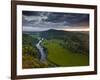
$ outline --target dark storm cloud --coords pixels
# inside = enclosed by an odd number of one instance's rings
[[[67,22],[67,25],[69,22],[69,25],[76,25],[80,23],[84,23],[88,24],[89,22],[88,23],[89,19],[89,15],[83,14],[77,14],[73,13],[75,14],[69,13],[53,13],[48,16],[49,18],[45,21],[56,22],[54,23],[59,22],[65,22],[63,21]]]
[[[35,16],[39,14],[39,12],[34,12],[36,11],[32,12],[34,11],[23,11],[23,13],[22,11],[23,15],[29,16],[33,16],[34,15]]]
[[[22,14],[22,23],[23,27],[31,27],[46,28],[62,28],[73,27],[77,27],[75,26],[79,27],[83,27],[86,28],[87,27],[88,29],[89,25],[89,14],[82,14],[76,13],[78,14],[74,13],[64,13],[50,12],[46,12],[32,11],[23,11]]]

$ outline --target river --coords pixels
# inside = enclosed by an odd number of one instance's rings
[[[39,51],[40,57],[40,61],[44,63],[46,60],[46,54],[42,46],[41,45],[42,41],[45,39],[41,38],[37,44],[36,45],[36,46]]]

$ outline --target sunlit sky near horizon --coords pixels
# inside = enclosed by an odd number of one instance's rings
[[[71,31],[89,31],[89,14],[85,14],[73,13],[66,13],[52,12],[48,12],[32,11],[22,11],[22,23],[23,31],[42,31],[52,29],[60,30]]]

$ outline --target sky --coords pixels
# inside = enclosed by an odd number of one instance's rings
[[[89,29],[89,14],[72,13],[66,13],[54,12],[34,11],[22,11],[22,23],[23,31],[43,31],[51,29],[61,30],[76,31],[88,31]]]

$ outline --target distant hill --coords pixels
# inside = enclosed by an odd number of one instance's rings
[[[48,39],[52,38],[56,38],[60,39],[67,38],[68,39],[70,37],[78,37],[79,35],[79,38],[82,38],[83,36],[84,35],[88,37],[88,32],[84,32],[80,31],[81,32],[77,31],[67,31],[61,30],[49,29],[50,30],[40,32],[40,36]]]

